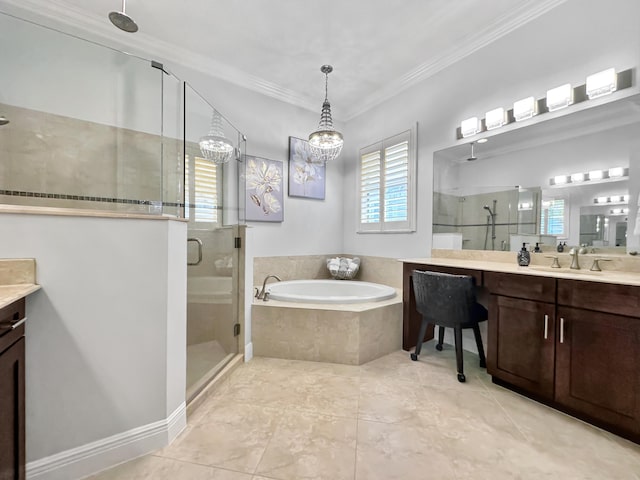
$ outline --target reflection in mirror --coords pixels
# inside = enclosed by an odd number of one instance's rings
[[[626,242],[626,222],[629,211],[630,183],[640,172],[630,159],[638,157],[636,136],[640,128],[640,101],[635,95],[624,99],[490,136],[488,143],[475,144],[474,159],[469,159],[469,143],[462,143],[434,153],[433,248],[496,250],[517,250],[526,242],[531,250],[538,242],[543,251],[555,251],[559,242],[565,242],[569,246],[585,244],[602,253],[624,252]],[[623,167],[624,176],[608,175],[609,168]],[[590,178],[588,172],[603,171],[603,179]],[[564,178],[567,183],[555,182],[555,177]]]

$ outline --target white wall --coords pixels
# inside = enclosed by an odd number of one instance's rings
[[[612,66],[619,71],[639,66],[640,44],[637,21],[640,16],[640,3],[634,0],[614,0],[604,5],[596,0],[570,0],[550,12],[478,51],[465,59],[349,122],[345,130],[345,167],[343,189],[345,193],[344,250],[357,252],[364,255],[381,255],[403,257],[424,256],[430,254],[431,236],[432,167],[433,152],[456,143],[455,131],[461,120],[473,116],[484,117],[484,112],[499,106],[509,107],[514,101],[527,96],[544,97],[547,89],[566,83],[583,84],[587,75]],[[407,129],[418,120],[418,213],[417,232],[412,234],[370,235],[356,235],[356,168],[359,149],[377,140]]]
[[[38,460],[166,419],[183,404],[185,392],[186,250],[183,239],[186,235],[186,224],[172,221],[5,214],[0,214],[1,231],[11,233],[0,236],[0,250],[5,258],[36,258],[36,280],[43,288],[28,299],[26,341],[26,374],[27,462]]]

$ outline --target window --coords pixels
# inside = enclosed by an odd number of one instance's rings
[[[359,188],[358,204],[359,218],[358,233],[410,232],[415,231],[415,144],[415,128],[384,140],[361,150],[358,182]]]
[[[188,155],[185,164],[185,217],[191,222],[213,224],[218,223],[218,166],[210,161],[196,156],[191,159]],[[194,175],[190,174],[194,171]]]
[[[567,237],[565,229],[566,222],[565,199],[563,198],[554,198],[552,199],[547,199],[542,201],[540,224],[540,234],[547,235],[553,235],[561,237]]]

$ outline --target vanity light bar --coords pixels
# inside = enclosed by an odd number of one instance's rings
[[[618,209],[612,209],[610,210],[610,214],[615,215],[624,215],[628,214],[628,208],[622,208]]]
[[[629,200],[629,194],[623,194],[621,195],[603,196],[594,198],[594,204],[628,204]]]
[[[587,76],[586,83],[574,87],[568,83],[547,91],[545,98],[537,100],[532,96],[514,102],[512,109],[506,110],[501,107],[486,112],[484,119],[472,117],[462,122],[456,133],[458,139],[466,138],[482,132],[496,129],[514,122],[520,122],[531,118],[536,115],[548,112],[553,112],[577,103],[598,98],[632,86],[633,69],[616,72],[614,67]]]
[[[569,175],[559,175],[555,176],[548,181],[551,186],[570,185],[582,184],[586,182],[613,181],[621,180],[628,177],[629,173],[629,167],[614,167],[607,170],[594,170],[587,173],[576,173]]]

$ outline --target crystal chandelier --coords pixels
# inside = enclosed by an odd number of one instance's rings
[[[322,65],[321,70],[325,75],[325,99],[323,103],[320,121],[317,130],[310,134],[309,139],[309,145],[312,154],[320,164],[336,158],[340,154],[343,144],[343,138],[342,134],[333,128],[330,104],[328,100],[328,74],[332,72],[333,68],[331,65]]]
[[[205,159],[209,160],[217,164],[227,163],[231,158],[234,151],[234,147],[230,140],[225,137],[223,130],[221,115],[214,108],[212,117],[210,130],[208,134],[200,138],[199,145],[201,152]]]

